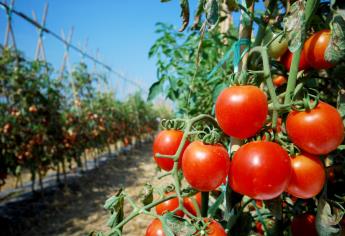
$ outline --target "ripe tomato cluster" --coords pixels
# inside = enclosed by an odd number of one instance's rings
[[[322,30],[315,33],[308,38],[304,44],[302,51],[300,60],[298,70],[304,70],[312,68],[315,69],[330,69],[333,65],[329,62],[325,60],[325,52],[330,40],[330,30]],[[288,50],[287,50],[283,56],[282,54],[281,61],[288,72],[290,69],[293,54]]]
[[[324,161],[329,153],[335,151],[344,140],[344,124],[341,116],[337,109],[324,101],[305,98],[301,109],[299,101],[295,103],[288,100],[282,104],[274,98],[275,89],[279,90],[282,85],[289,83],[283,73],[273,73],[272,82],[267,82],[267,87],[262,89],[256,86],[239,83],[223,90],[216,100],[214,108],[215,120],[226,140],[231,142],[210,142],[193,136],[189,129],[179,130],[170,129],[162,131],[156,136],[153,147],[154,159],[159,167],[166,171],[180,170],[189,186],[200,192],[208,192],[216,190],[222,185],[228,184],[233,191],[262,203],[262,200],[271,200],[280,197],[284,192],[293,199],[308,199],[317,196],[323,188],[326,180],[326,173]],[[333,65],[324,58],[330,39],[330,30],[323,30],[313,34],[308,38],[303,46],[299,63],[298,70],[316,69],[330,69]],[[272,58],[281,62],[288,72],[291,66],[293,55],[288,49],[287,40],[277,34],[267,47],[263,47]],[[293,217],[292,228],[293,235],[298,235],[300,224],[305,224],[310,235],[316,235],[315,222],[315,215],[306,214]],[[168,211],[174,211],[177,216],[183,217],[180,211],[181,207],[178,198],[167,201],[157,206],[156,212],[160,215]],[[232,150],[231,141],[235,139],[240,140],[242,145],[236,150]],[[265,130],[273,134],[272,140],[262,134]],[[260,223],[255,226],[260,233],[263,227]],[[155,219],[149,228],[161,223]],[[193,215],[197,215],[187,207],[184,203],[184,208]],[[282,108],[275,108],[275,101],[279,104]],[[270,95],[270,100],[265,92],[267,88]],[[197,204],[201,207],[201,197]],[[269,112],[273,104],[273,113]],[[262,58],[263,62],[265,57],[263,52]],[[244,82],[235,79],[235,82]]]
[[[192,142],[187,140],[182,146],[181,142],[186,134],[182,131],[172,130],[161,131],[156,137],[153,145],[154,158],[158,166],[170,172],[176,162],[177,168],[181,168],[185,179],[191,187],[201,192],[207,192],[217,189],[221,184],[225,184],[227,176],[230,187],[236,192],[257,200],[269,200],[280,196],[284,191],[295,197],[305,199],[314,197],[321,191],[325,182],[325,168],[319,156],[324,155],[335,150],[344,141],[344,126],[339,112],[332,106],[321,101],[313,108],[304,110],[291,110],[287,116],[285,126],[288,137],[302,152],[295,156],[289,156],[288,152],[277,142],[263,140],[259,141],[251,141],[259,132],[267,122],[268,110],[268,105],[265,93],[257,87],[248,85],[228,87],[221,93],[216,101],[215,110],[216,119],[223,132],[229,136],[247,141],[234,154],[231,159],[226,148],[221,144],[207,144],[197,140]],[[174,198],[156,206],[156,212],[161,215],[168,211],[173,211],[179,207],[178,199]],[[174,155],[180,149],[180,155],[174,158],[160,157],[156,154],[167,155]],[[183,211],[175,211],[176,215],[183,217]],[[159,224],[158,220],[154,221],[154,225]],[[281,128],[275,130],[281,133]],[[279,118],[280,126],[283,121]]]
[[[199,236],[205,235],[212,236],[225,236],[227,235],[223,227],[217,221],[210,219],[204,218],[206,219],[204,219],[207,225],[208,226],[204,229],[199,231],[192,235]],[[145,235],[148,236],[165,236],[162,225],[161,221],[158,219],[154,219],[150,224],[148,227]]]

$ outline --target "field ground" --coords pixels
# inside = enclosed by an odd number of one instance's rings
[[[66,190],[48,189],[44,192],[44,197],[37,196],[28,198],[19,202],[11,203],[7,204],[6,208],[2,207],[1,211],[0,221],[1,235],[52,236],[62,235],[75,236],[86,235],[93,230],[107,230],[106,222],[109,216],[107,212],[103,209],[103,205],[106,199],[114,194],[121,186],[125,186],[128,193],[136,200],[142,187],[146,182],[150,182],[156,185],[158,184],[156,166],[153,160],[151,147],[153,143],[145,143],[140,146],[133,149],[129,152],[101,163],[99,167],[89,171],[84,175],[80,177],[71,179]],[[124,227],[124,235],[144,235],[147,226],[152,219],[146,216],[140,216]],[[128,205],[125,206],[125,214],[129,214],[130,209]],[[170,181],[169,177],[164,179],[164,183]]]

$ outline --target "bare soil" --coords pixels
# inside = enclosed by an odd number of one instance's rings
[[[0,210],[0,235],[50,236],[61,235],[75,236],[86,235],[94,230],[99,230],[106,231],[109,229],[106,225],[109,215],[103,208],[103,204],[107,198],[115,194],[122,185],[126,190],[136,201],[144,183],[149,182],[156,186],[162,183],[155,178],[157,174],[156,167],[152,157],[152,143],[145,143],[127,153],[108,160],[97,168],[89,171],[85,175],[73,179],[64,190],[56,188],[46,190],[43,197],[39,195],[21,201],[8,204]],[[152,218],[145,216],[139,216],[124,227],[124,235],[129,235],[133,236],[145,235],[145,231]],[[127,203],[125,206],[125,214],[129,214],[131,210]],[[163,182],[170,182],[170,177],[166,177]]]

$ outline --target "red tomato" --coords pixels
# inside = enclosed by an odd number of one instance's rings
[[[322,30],[312,35],[305,43],[306,57],[307,59],[309,64],[315,69],[327,69],[332,67],[333,65],[325,60],[324,55],[325,57],[325,52],[330,40],[331,34],[330,30]]]
[[[165,213],[170,211],[170,212],[175,210],[175,209],[179,207],[179,203],[178,198],[172,198],[172,199],[165,201],[164,202],[157,205],[156,206],[156,213],[160,215],[166,214]],[[183,211],[179,210],[175,212],[175,215],[182,217],[184,216],[184,215]],[[170,194],[166,194],[166,196],[173,194],[174,193],[168,193]]]
[[[288,49],[285,54],[282,56],[280,60],[284,66],[287,71],[290,71],[290,67],[292,62],[292,59],[293,55]],[[307,50],[303,49],[301,55],[299,64],[298,69],[298,71],[305,70],[311,67],[310,66],[308,63],[306,56],[306,51]]]
[[[263,206],[263,201],[261,200],[256,200],[255,203],[256,201],[256,205],[260,210]]]
[[[217,99],[215,106],[215,111],[217,120],[221,128],[227,135],[242,139],[248,138],[255,135],[262,127],[265,123],[268,111],[267,97],[266,97],[265,93],[255,86],[246,85],[244,86],[234,86],[223,90]]]
[[[198,192],[195,196],[189,197],[185,197],[183,200],[183,204],[187,211],[194,215],[195,217],[197,214],[197,212],[194,206],[192,199],[193,198],[195,199],[200,210],[201,208],[201,192]]]
[[[291,226],[292,235],[295,236],[316,236],[318,235],[316,230],[315,221],[315,216],[311,214],[305,213],[306,214],[299,215],[294,217],[292,221]]]
[[[263,225],[259,222],[255,222],[255,228],[257,233],[261,235],[264,235]]]
[[[205,236],[203,235],[212,236],[225,236],[227,235],[224,229],[221,224],[216,221],[212,219],[205,218],[205,222],[207,222],[209,223],[206,229],[204,231],[206,232],[198,232],[194,235],[199,236]]]
[[[201,141],[194,141],[187,147],[182,158],[182,168],[184,176],[191,187],[192,187],[199,191],[209,191],[213,190],[217,188],[222,184],[225,179],[228,172],[230,163],[230,159],[226,149],[220,144],[212,145],[203,144]]]
[[[323,164],[318,157],[307,153],[302,154],[292,158],[291,164],[292,162],[292,171],[290,181],[287,190],[288,193],[296,197],[305,199],[313,197],[317,195],[322,189],[324,185],[325,181],[325,170]]]
[[[229,183],[233,190],[257,200],[267,200],[272,199],[280,195],[286,188],[289,182],[291,171],[291,164],[290,159],[286,151],[280,146],[277,143],[265,141],[258,141],[254,142],[251,142],[244,145],[237,150],[233,158],[230,166],[229,179]]]
[[[276,75],[274,76],[273,77],[273,84],[277,87],[283,86],[282,85],[287,83],[287,80],[285,76],[281,75]]]
[[[148,227],[146,231],[146,232],[145,236],[165,236],[162,226],[162,224],[160,220],[156,218],[156,219],[153,220]]]
[[[174,130],[164,130],[160,132],[159,133],[156,137],[153,144],[153,151],[154,155],[158,154],[156,153],[167,155],[174,155],[177,151],[183,136],[183,132],[182,131]],[[159,158],[155,156],[154,156],[154,160],[155,160],[158,166],[164,170],[168,171],[172,170],[174,163],[172,159],[166,158]],[[179,166],[181,166],[181,158],[185,149],[188,145],[190,141],[187,140],[179,158]]]
[[[287,117],[286,126],[287,133],[292,142],[305,151],[312,154],[319,155],[326,154],[336,149],[342,142],[344,138],[344,126],[339,112],[335,108],[324,102],[319,102],[319,104],[313,109],[309,111],[291,111]]]

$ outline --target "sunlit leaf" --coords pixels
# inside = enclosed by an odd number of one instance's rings
[[[207,22],[210,27],[211,30],[215,27],[218,22],[219,18],[219,5],[218,0],[207,0],[205,6],[205,13]]]
[[[345,18],[339,15],[334,15],[334,16],[331,23],[332,26],[331,37],[330,41],[326,49],[325,56],[326,61],[328,61],[334,64],[344,59],[345,57]]]
[[[305,20],[304,16],[305,8],[305,1],[295,1],[290,7],[288,14],[284,19],[284,29],[286,33],[288,40],[289,49],[291,52],[295,52],[302,46],[302,42],[304,42],[305,36]]]
[[[157,81],[151,85],[150,90],[149,88],[149,92],[148,99],[146,100],[150,101],[154,99],[157,95],[163,91],[163,85],[165,81],[164,79],[159,79],[161,80]]]
[[[151,203],[153,200],[153,188],[151,184],[147,183],[146,183],[143,188],[140,194],[140,199],[143,204],[143,205],[147,205]]]
[[[344,214],[344,209],[340,209],[340,205],[336,206],[337,205],[328,203],[324,197],[321,197],[319,201],[317,209],[316,222],[316,228],[319,234],[319,235],[326,236],[338,236],[341,230],[338,225],[342,218]]]

